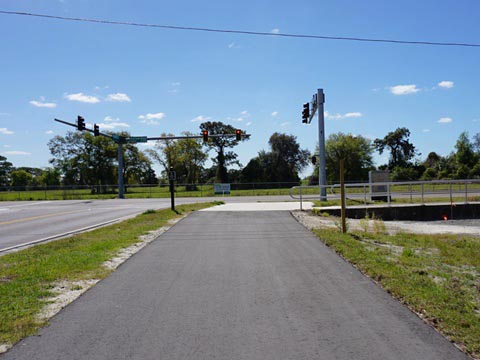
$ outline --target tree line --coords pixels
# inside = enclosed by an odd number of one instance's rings
[[[239,140],[229,137],[212,137],[205,144],[199,139],[189,138],[157,142],[153,148],[142,151],[134,144],[124,144],[124,184],[155,184],[167,182],[170,167],[176,171],[178,183],[187,184],[187,190],[195,190],[198,183],[283,183],[288,186],[301,181],[299,174],[309,165],[312,155],[318,155],[318,146],[313,154],[308,149],[302,149],[295,136],[276,132],[270,136],[268,143],[269,149],[263,149],[244,166],[238,161],[238,155],[232,149],[247,138]],[[345,179],[350,182],[367,181],[369,170],[389,170],[393,181],[410,180],[458,179],[480,178],[480,133],[470,139],[467,132],[461,133],[452,152],[444,157],[432,151],[421,161],[421,155],[410,139],[410,131],[406,128],[398,128],[382,138],[371,140],[358,135],[339,133],[331,134],[326,141],[326,160],[327,182],[334,183],[339,181],[339,164],[341,159],[345,159]],[[29,167],[15,167],[4,156],[0,156],[0,188],[13,187],[73,186],[84,185],[93,186],[92,191],[105,192],[114,191],[108,186],[117,183],[117,145],[107,137],[96,137],[88,132],[73,131],[63,136],[56,136],[47,143],[52,157],[49,161],[52,167],[42,169]],[[219,122],[205,122],[200,125],[200,130],[206,130],[211,134],[231,134],[236,131],[233,126]],[[373,158],[374,152],[389,154],[389,161],[375,168]],[[312,174],[305,179],[311,184],[318,183],[318,163]],[[214,153],[211,167],[205,167],[210,152]],[[162,169],[160,174],[156,174],[152,167],[157,162]],[[116,133],[127,138],[128,133]],[[193,134],[185,132],[186,137]]]

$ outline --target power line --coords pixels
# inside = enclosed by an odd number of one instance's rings
[[[307,38],[312,39],[335,40],[384,43],[403,44],[423,45],[442,46],[475,47],[480,47],[480,44],[472,43],[441,42],[419,41],[415,41],[388,39],[379,39],[355,37],[325,36],[320,35],[298,34],[263,32],[240,30],[207,28],[178,26],[140,23],[104,20],[85,18],[79,18],[59,16],[52,15],[0,10],[0,14],[27,16],[53,19],[60,20],[86,22],[116,25],[157,28],[177,30],[196,31],[223,33],[243,34],[245,35],[270,36],[296,38]]]

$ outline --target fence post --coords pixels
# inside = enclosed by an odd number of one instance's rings
[[[390,185],[388,182],[387,187],[387,201],[389,207],[390,205],[391,200],[390,197]]]
[[[412,186],[413,185],[409,184],[410,198],[410,203],[413,203],[412,190]]]
[[[424,185],[422,182],[421,187],[421,204],[424,205]]]
[[[465,204],[468,204],[468,187],[467,183],[468,184],[466,180],[465,183]]]

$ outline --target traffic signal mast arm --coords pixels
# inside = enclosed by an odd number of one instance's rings
[[[89,129],[82,126],[82,131],[86,131],[106,137],[110,138],[116,142],[120,141],[124,143],[128,143],[129,139],[133,139],[133,142],[145,142],[149,140],[166,140],[189,139],[203,139],[204,135],[172,136],[148,137],[137,137],[139,136],[124,137],[117,135],[113,135],[100,132],[95,130],[95,124],[93,129]],[[244,138],[249,138],[252,134],[244,134],[241,130],[237,129],[235,133],[231,134],[207,134],[208,138],[235,137],[239,140],[239,137]],[[77,124],[72,123],[62,120],[56,118],[53,120],[79,129],[79,125],[80,121],[85,121],[79,115]]]

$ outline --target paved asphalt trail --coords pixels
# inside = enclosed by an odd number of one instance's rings
[[[468,359],[465,355],[395,300],[326,247],[285,211],[247,212],[210,212],[194,212],[125,263],[115,272],[57,315],[48,327],[40,331],[39,335],[25,339],[4,355],[0,359],[90,359],[296,359],[423,359]]]

